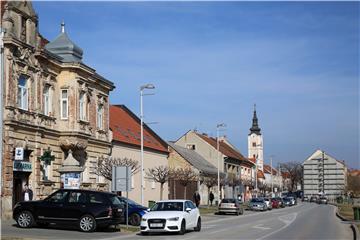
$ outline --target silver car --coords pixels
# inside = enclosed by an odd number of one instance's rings
[[[270,198],[263,198],[267,206],[268,211],[269,210],[272,210],[272,203]]]
[[[218,213],[221,214],[231,213],[237,215],[243,214],[243,209],[240,203],[237,199],[222,199],[221,203],[219,204]]]
[[[263,199],[254,198],[250,200],[249,207],[251,210],[260,211],[266,211],[267,209],[267,205]]]

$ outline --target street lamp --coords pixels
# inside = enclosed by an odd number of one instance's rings
[[[225,127],[227,126],[223,123],[219,123],[221,124],[217,124],[216,128],[217,132],[217,168],[218,180],[217,178],[218,182],[218,204],[219,204],[221,200],[220,193],[220,160],[219,143],[219,131],[221,127]]]
[[[270,170],[271,174],[271,197],[273,197],[273,172],[272,163],[272,159],[274,156],[275,155],[271,155],[270,158],[270,162],[271,172]]]
[[[144,89],[153,89],[156,87],[152,84],[145,84],[140,87],[140,116],[141,124],[140,122],[141,128],[141,205],[144,205],[144,196],[143,192],[144,188],[144,165],[143,161],[144,157],[144,149],[143,151],[144,146],[143,129],[143,100],[144,92],[143,94]]]

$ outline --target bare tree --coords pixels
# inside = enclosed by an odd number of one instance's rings
[[[234,195],[236,186],[239,186],[242,182],[241,178],[237,176],[233,173],[229,173],[227,178],[227,182],[230,187],[232,187],[233,198],[237,197]]]
[[[281,165],[281,169],[289,174],[290,182],[290,188],[289,190],[293,192],[294,191],[296,191],[296,187],[298,183],[301,184],[303,180],[303,172],[301,163],[295,162],[289,162],[285,163],[282,163]]]
[[[188,184],[190,183],[198,180],[198,174],[191,169],[190,167],[185,167],[187,168],[178,168],[173,171],[172,174],[175,180],[179,181],[179,182],[184,188],[184,199],[186,199],[186,192]]]
[[[157,166],[152,168],[151,169],[150,167],[146,173],[147,177],[148,177],[157,182],[160,183],[160,200],[164,199],[163,198],[163,185],[168,181],[170,176],[172,172],[167,166]]]
[[[100,176],[102,176],[111,181],[112,179],[112,167],[115,166],[125,166],[130,167],[133,175],[138,172],[140,167],[139,166],[138,161],[127,158],[111,158],[113,157],[108,158],[101,157],[98,161],[96,168],[96,174]]]
[[[347,177],[347,182],[346,191],[351,193],[350,194],[353,196],[360,196],[360,175],[356,175],[348,174]]]

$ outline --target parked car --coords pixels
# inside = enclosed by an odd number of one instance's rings
[[[290,200],[290,205],[292,206],[297,205],[297,201],[296,197],[291,196],[287,198],[291,199]]]
[[[308,196],[304,196],[302,199],[303,203],[304,202],[310,201],[309,200]]]
[[[139,226],[141,221],[141,217],[146,213],[147,209],[146,207],[141,205],[130,199],[120,196],[118,196],[119,200],[123,205],[124,211],[124,222],[122,223],[126,223],[126,217],[128,217],[128,223],[134,226]],[[128,202],[128,214],[126,214],[126,202]]]
[[[243,208],[240,202],[236,199],[232,199],[226,198],[228,199],[222,199],[219,205],[218,209],[218,213],[221,214],[232,213],[236,215],[243,214]]]
[[[317,202],[318,198],[315,196],[311,196],[310,198],[310,202]]]
[[[291,206],[291,199],[287,197],[285,197],[283,198],[284,206]]]
[[[275,198],[279,203],[279,207],[284,208],[285,206],[285,204],[282,198],[281,197],[277,197]]]
[[[275,198],[273,198],[271,199],[272,207],[273,208],[280,208],[280,204],[281,204],[279,200]]]
[[[272,206],[271,199],[269,198],[263,198],[267,206],[267,210],[272,210]]]
[[[262,211],[266,211],[267,209],[267,205],[264,200],[265,199],[254,198],[250,200],[249,206],[250,210],[253,210],[258,211],[256,210]]]
[[[319,204],[327,204],[328,202],[327,198],[323,196],[319,198],[317,202]]]
[[[34,224],[45,225],[50,223],[63,224],[76,224],[80,231],[89,232],[95,231],[97,227],[106,227],[110,225],[117,225],[123,220],[123,210],[120,202],[116,195],[111,193],[94,191],[82,190],[62,189],[55,192],[43,200],[20,202],[15,205],[13,211],[13,218],[21,228],[31,228]]]
[[[157,202],[150,210],[142,216],[140,227],[141,234],[146,235],[151,232],[177,232],[180,234],[184,234],[186,230],[193,229],[196,231],[201,231],[201,219],[199,209],[195,206],[193,202],[188,200],[166,200]]]

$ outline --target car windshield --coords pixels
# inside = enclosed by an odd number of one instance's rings
[[[235,203],[236,202],[235,199],[224,199],[223,198],[222,203]]]
[[[263,202],[263,200],[261,199],[254,198],[250,200],[252,201],[250,202]]]
[[[183,202],[157,202],[151,209],[151,211],[183,211]]]

